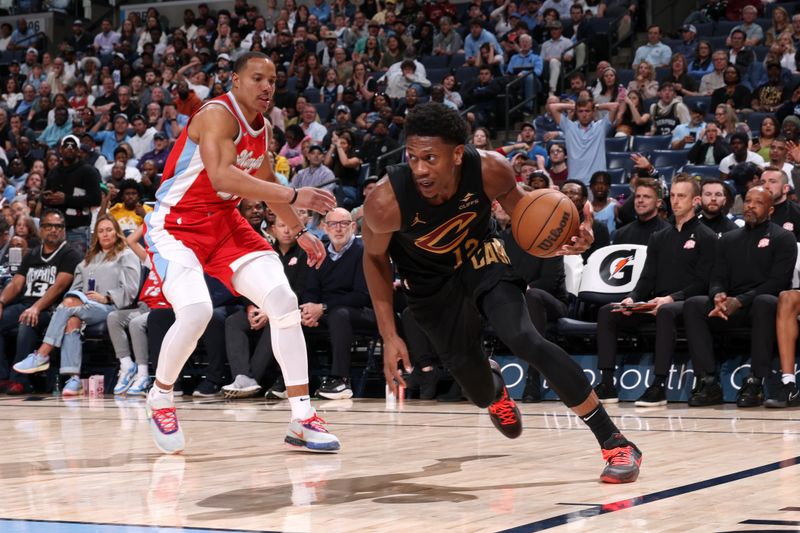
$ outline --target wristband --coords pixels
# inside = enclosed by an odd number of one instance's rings
[[[297,199],[298,195],[298,189],[294,189],[294,194],[292,198],[289,203],[291,205],[293,205]],[[299,237],[299,234],[298,235]]]
[[[295,238],[295,240],[299,239],[301,236],[307,233],[308,233],[308,229],[304,228],[297,232],[297,233],[294,238]]]

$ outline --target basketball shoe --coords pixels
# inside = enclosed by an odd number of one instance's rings
[[[521,415],[515,403],[508,394],[507,388],[503,382],[499,364],[495,360],[490,360],[490,365],[493,371],[500,379],[503,388],[501,397],[488,407],[490,418],[494,426],[505,436],[512,439],[520,436],[523,426],[522,427]]]
[[[340,449],[340,443],[337,437],[327,431],[325,426],[326,422],[316,414],[316,411],[312,409],[312,413],[310,417],[303,420],[298,419],[294,419],[290,421],[285,438],[285,442],[295,450],[329,453],[336,452]]]
[[[601,474],[600,479],[603,482],[616,484],[634,482],[638,477],[643,454],[636,445],[630,442],[620,433],[616,433],[603,444],[602,451],[603,458],[607,463]]]
[[[163,452],[169,454],[181,453],[185,446],[184,436],[179,425],[172,395],[161,392],[154,386],[148,394],[146,404],[146,410],[150,423],[151,432],[157,447]]]
[[[782,384],[775,394],[764,402],[765,407],[774,408],[783,408],[796,406],[800,405],[800,393],[797,388],[795,383],[792,382],[788,383]],[[10,388],[8,394],[12,394]]]

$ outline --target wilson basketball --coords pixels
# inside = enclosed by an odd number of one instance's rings
[[[539,189],[526,194],[517,204],[511,216],[512,233],[520,247],[536,257],[544,258],[553,257],[563,245],[569,243],[570,239],[577,234],[580,223],[579,214],[573,202],[566,196],[560,192],[552,189]]]

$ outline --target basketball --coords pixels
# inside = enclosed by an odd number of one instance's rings
[[[511,226],[513,236],[522,249],[537,257],[543,258],[554,257],[557,251],[565,244],[570,242],[571,237],[577,235],[580,222],[579,214],[575,205],[569,198],[560,192],[552,189],[539,189],[526,194],[517,204],[511,216]]]

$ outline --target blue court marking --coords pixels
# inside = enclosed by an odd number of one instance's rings
[[[563,514],[501,531],[500,533],[517,533],[546,530],[577,521],[650,503],[725,484],[800,464],[800,456],[792,458],[696,482],[681,486],[610,503],[591,508]]]
[[[0,530],[4,533],[155,533],[275,533],[270,531],[260,530],[249,530],[202,528],[189,528],[142,525],[126,525],[92,522],[64,521],[53,521],[0,518]]]
[[[792,520],[777,520],[755,519],[750,519],[739,522],[740,524],[749,525],[764,525],[787,526],[800,526],[800,521]]]

